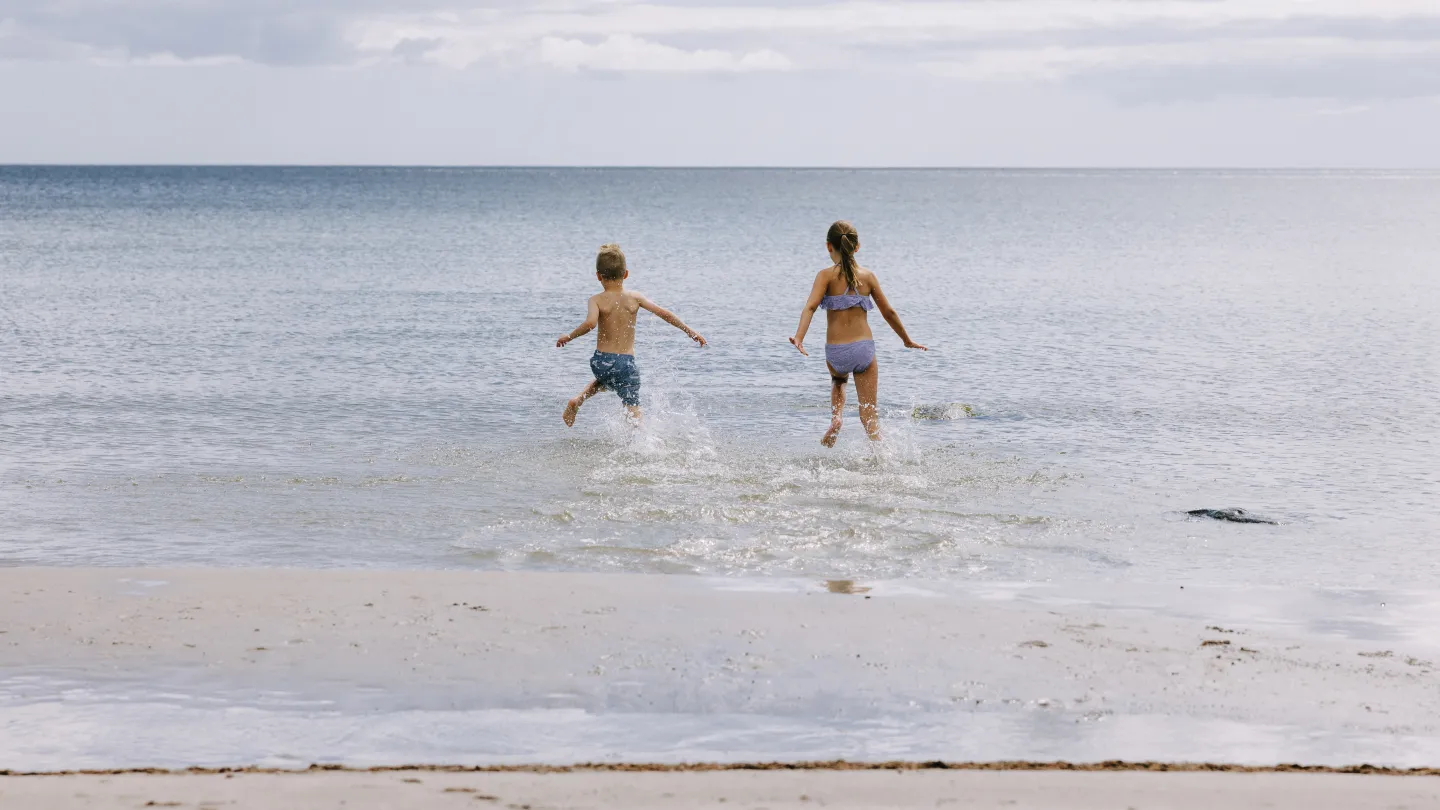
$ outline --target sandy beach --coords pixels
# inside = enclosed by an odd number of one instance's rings
[[[790,772],[495,774],[368,772],[363,768],[420,765],[570,765],[583,762],[676,763],[940,758],[952,762],[1101,760],[1419,767],[1440,764],[1440,704],[1425,650],[1078,604],[1065,606],[932,592],[916,586],[711,580],[683,577],[520,573],[12,568],[0,571],[0,768],[13,774],[112,768],[266,766],[283,770],[330,762],[363,770],[321,773],[12,775],[0,780],[0,796],[23,807],[120,807],[135,799],[187,806],[293,796],[297,806],[477,806],[471,788],[515,806],[614,807],[740,801],[756,806],[857,806],[934,806],[949,796],[964,806],[1104,806],[1115,796],[1151,796],[1151,806],[1188,807],[1184,800],[1232,791],[1235,806],[1357,807],[1356,796],[1417,808],[1437,801],[1435,778],[1312,773]]]
[[[405,771],[397,772],[321,772],[296,774],[174,775],[79,775],[0,778],[0,804],[37,810],[116,810],[140,807],[267,809],[284,808],[367,810],[473,808],[668,808],[675,807],[796,808],[959,808],[1103,810],[1114,808],[1201,810],[1218,807],[1332,810],[1379,807],[1420,809],[1440,806],[1440,777],[1265,773],[1193,773],[1009,771],[713,772],[629,773],[606,772],[486,774]]]
[[[265,679],[441,690],[483,683],[490,706],[532,705],[584,709],[717,710],[817,704],[829,689],[850,699],[910,700],[954,706],[1006,705],[1128,714],[1182,715],[1282,725],[1328,725],[1426,735],[1440,732],[1440,694],[1428,651],[1360,641],[1288,634],[1142,613],[956,597],[922,590],[837,583],[773,584],[680,577],[526,573],[12,568],[0,571],[0,667],[107,673],[183,669],[256,682]],[[621,683],[666,686],[664,690],[626,689]]]

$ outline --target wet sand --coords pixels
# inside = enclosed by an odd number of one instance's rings
[[[323,771],[298,773],[64,775],[60,776],[0,777],[0,806],[45,810],[115,810],[145,807],[254,809],[288,808],[366,810],[468,808],[673,808],[677,807],[790,808],[960,808],[1106,810],[1115,808],[1191,810],[1269,808],[1320,810],[1386,807],[1415,809],[1440,807],[1440,777],[1278,773],[1194,773],[1020,771],[806,771],[492,773]]]
[[[0,769],[41,770],[122,766],[232,763],[223,752],[205,761],[185,749],[184,734],[149,729],[178,754],[166,761],[145,761],[134,741],[161,717],[140,708],[135,730],[105,720],[106,742],[82,725],[68,737],[56,714],[78,704],[47,695],[46,676],[145,684],[180,673],[192,684],[292,689],[325,698],[362,693],[442,712],[454,709],[513,711],[517,723],[532,710],[561,710],[559,730],[590,719],[695,717],[753,717],[873,716],[897,719],[901,743],[909,725],[944,715],[972,735],[997,718],[1022,718],[1037,736],[1004,747],[979,736],[966,748],[939,741],[945,759],[1167,759],[1254,764],[1351,764],[1313,741],[1327,734],[1361,735],[1394,754],[1366,760],[1375,764],[1440,766],[1440,693],[1431,654],[1396,643],[1356,641],[1139,612],[958,597],[881,584],[763,583],[655,576],[456,572],[17,568],[0,570],[0,673],[35,678],[0,706]],[[455,752],[442,760],[380,750],[313,758],[297,743],[295,767],[318,761],[362,765],[567,763],[563,748],[536,754],[518,743],[502,755]],[[1180,739],[1168,726],[1124,725],[1133,717],[1278,729],[1260,748]],[[1111,730],[1069,753],[1026,742],[1089,728]],[[659,745],[604,752],[606,761],[676,761]],[[754,759],[747,751],[717,744],[702,761]],[[187,731],[190,716],[179,712],[172,728]],[[65,746],[90,745],[83,757]]]

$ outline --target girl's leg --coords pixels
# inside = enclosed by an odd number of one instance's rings
[[[822,438],[822,446],[833,447],[837,440],[842,426],[843,414],[847,396],[846,387],[847,377],[838,373],[827,363],[827,368],[831,374],[832,384],[832,421],[829,428]]]
[[[585,401],[604,390],[603,386],[597,381],[593,381],[577,396],[568,401],[562,417],[567,426],[573,426],[579,409]]]
[[[881,438],[878,417],[877,403],[878,391],[878,357],[863,371],[856,371],[855,376],[860,418],[871,441],[877,441]]]

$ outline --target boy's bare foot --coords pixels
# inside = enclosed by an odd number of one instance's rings
[[[821,444],[826,447],[833,447],[835,444],[842,426],[842,420],[836,419],[832,421],[830,427],[822,438]]]
[[[584,401],[584,397],[577,397],[568,401],[562,416],[565,423],[568,427],[572,427],[575,421],[580,407]]]

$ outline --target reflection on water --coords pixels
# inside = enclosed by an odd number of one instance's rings
[[[1254,587],[1239,589],[1231,587],[1129,583],[1098,585],[1079,583],[1052,585],[1029,583],[990,583],[982,584],[934,584],[940,590],[955,590],[985,599],[1015,600],[1057,605],[1084,605],[1098,608],[1282,630],[1303,637],[1327,637],[1403,644],[1440,651],[1440,591]]]

